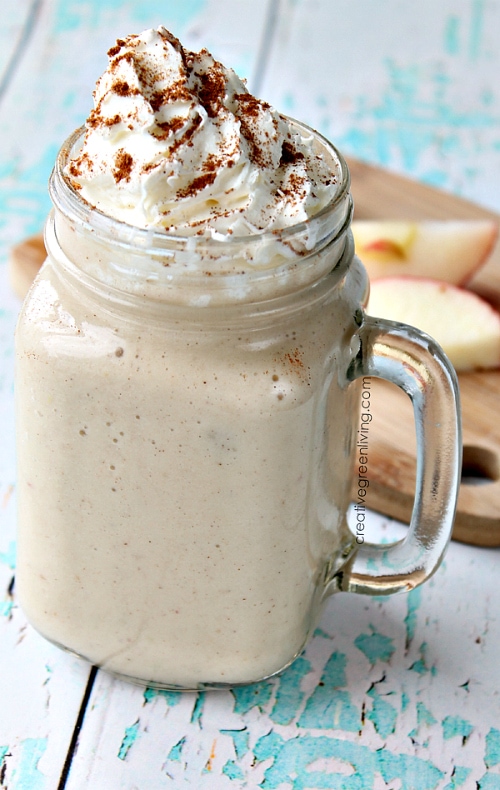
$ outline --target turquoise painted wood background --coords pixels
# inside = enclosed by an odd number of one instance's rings
[[[206,47],[248,79],[250,88],[282,110],[318,127],[347,153],[444,188],[500,211],[500,0],[422,0],[417,4],[392,0],[158,0],[3,0],[0,13],[0,480],[0,787],[15,790],[204,788],[266,788],[277,790],[324,788],[411,790],[500,789],[500,601],[498,552],[453,544],[443,566],[425,587],[393,599],[365,599],[347,594],[330,599],[319,627],[302,657],[278,679],[231,692],[190,694],[156,692],[121,683],[46,644],[26,623],[15,597],[15,479],[12,335],[19,307],[4,273],[10,245],[41,229],[49,207],[47,180],[60,142],[89,112],[93,84],[105,65],[105,52],[118,36],[163,23],[192,48]],[[402,534],[404,528],[372,513],[368,527],[378,538]]]

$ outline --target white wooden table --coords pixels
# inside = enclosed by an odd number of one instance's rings
[[[419,790],[465,788],[500,789],[500,568],[498,551],[452,544],[443,566],[428,584],[407,595],[386,599],[339,595],[329,601],[319,628],[302,656],[278,679],[230,692],[184,694],[157,692],[119,682],[50,646],[27,625],[15,595],[15,475],[12,337],[19,306],[7,283],[5,267],[9,246],[41,228],[49,207],[46,183],[59,143],[87,116],[93,84],[105,65],[105,53],[117,37],[163,23],[192,48],[206,47],[249,79],[249,86],[280,109],[317,127],[348,153],[440,186],[500,211],[500,0],[419,0],[418,4],[391,0],[121,0],[1,0],[0,20],[0,425],[0,787],[10,790],[94,790],[178,788],[263,788],[277,790],[320,788]],[[399,534],[404,528],[372,513],[368,527],[374,536]]]

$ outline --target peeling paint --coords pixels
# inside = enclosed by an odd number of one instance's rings
[[[299,727],[343,729],[349,731],[359,731],[361,724],[361,713],[358,707],[352,703],[350,693],[342,688],[347,685],[345,670],[347,660],[345,654],[334,652],[327,663],[320,681],[313,693],[307,701],[304,711],[300,717],[298,723]]]
[[[39,771],[38,765],[47,748],[48,742],[48,738],[28,738],[22,741],[20,751],[19,760],[17,766],[12,772],[12,780],[9,786],[10,790],[44,790],[47,786],[47,777]]]
[[[0,616],[8,617],[11,615],[14,605],[13,600],[6,600],[4,601],[0,601]]]
[[[245,774],[241,766],[236,762],[243,758],[247,753],[249,749],[249,733],[246,727],[241,730],[221,730],[221,734],[227,735],[232,739],[236,760],[227,760],[222,769],[222,773],[229,778],[233,780],[241,780],[245,779]]]
[[[450,716],[445,717],[442,722],[443,737],[446,740],[459,736],[465,741],[470,735],[474,729],[473,724],[458,716]]]
[[[428,708],[422,702],[417,702],[416,706],[417,720],[417,726],[412,730],[408,734],[410,738],[415,739],[420,736],[422,729],[431,727],[437,723],[436,719]],[[424,744],[427,745],[427,740]]]
[[[401,790],[435,790],[440,780],[444,777],[444,773],[429,761],[417,757],[401,754],[394,754],[385,750],[381,750],[378,754],[380,769],[385,782],[391,782],[398,778],[401,779]]]
[[[256,761],[272,760],[272,764],[265,770],[264,780],[259,786],[268,790],[273,790],[287,786],[296,790],[305,790],[309,788],[337,788],[341,790],[362,790],[374,786],[376,772],[380,772],[387,783],[399,780],[401,790],[434,790],[445,774],[431,762],[414,756],[394,754],[386,748],[373,751],[366,747],[350,741],[323,736],[300,735],[288,740],[273,731],[259,739],[254,750]],[[328,769],[314,768],[318,761],[328,761]]]
[[[139,729],[140,723],[138,719],[135,723],[125,729],[125,733],[117,756],[121,760],[125,760],[131,748],[138,738],[140,734]]]
[[[301,685],[303,678],[311,671],[311,665],[309,661],[303,657],[299,657],[287,671],[281,676],[274,705],[270,715],[272,720],[277,724],[286,725],[291,723],[304,698],[304,693],[301,689]]]
[[[422,601],[422,587],[416,587],[407,594],[407,614],[404,621],[406,628],[406,649],[408,649],[415,635],[415,631],[417,623],[417,613]]]
[[[444,48],[446,53],[453,56],[458,54],[460,49],[460,18],[455,15],[450,15],[446,21],[444,39]]]
[[[176,762],[180,762],[182,755],[182,751],[186,741],[186,737],[184,735],[170,750],[167,759]]]
[[[495,144],[494,135],[499,123],[498,107],[491,106],[484,94],[478,94],[473,105],[457,103],[455,96],[457,85],[442,67],[442,62],[402,63],[388,57],[383,65],[386,71],[386,85],[376,96],[360,95],[354,98],[354,108],[347,121],[346,127],[337,139],[339,147],[361,159],[389,167],[397,167],[436,187],[446,187],[456,192],[478,178],[478,170],[470,166],[459,174],[451,175],[448,163],[461,150],[463,159],[473,163],[481,150],[494,152]],[[482,11],[478,4],[469,38],[469,57],[473,60],[478,58],[478,41],[481,37]],[[458,24],[450,22],[448,47],[457,47]],[[428,167],[429,152],[433,154],[434,163]]]
[[[327,639],[331,639],[332,637],[321,628],[320,629],[319,627],[315,629],[313,636]]]
[[[496,774],[492,774],[488,772],[477,782],[477,790],[500,790],[500,775]]]
[[[437,723],[436,719],[429,709],[421,702],[417,702],[416,708],[417,710],[417,719],[418,725],[432,726]]]
[[[54,13],[55,21],[55,33],[63,34],[80,27],[85,19],[85,25],[91,29],[98,28],[105,16],[112,12],[119,12],[123,5],[123,0],[108,0],[104,3],[89,2],[89,0],[82,0],[78,3],[68,3],[62,0]],[[168,24],[180,35],[187,24],[205,8],[206,0],[185,0],[181,3],[168,3],[166,10],[164,2],[153,2],[146,4],[130,4],[134,24],[139,25],[149,24],[155,10],[159,13],[164,15],[168,14]]]
[[[249,733],[246,727],[240,730],[221,730],[221,734],[231,737],[237,758],[240,759],[249,751]]]
[[[160,689],[154,689],[149,687],[145,689],[143,697],[144,699],[144,704],[148,704],[153,700],[158,697],[164,698],[168,706],[171,707],[178,705],[181,700],[182,695],[178,692],[171,691]]]
[[[395,732],[398,714],[397,710],[386,698],[379,695],[374,687],[367,693],[373,700],[371,711],[368,711],[367,718],[371,720],[374,725],[376,732],[384,739],[388,738],[390,734]]]
[[[231,693],[235,698],[234,713],[243,714],[256,707],[262,711],[264,707],[270,700],[273,692],[273,685],[269,682],[265,681],[254,685],[238,687],[231,690]]]
[[[245,774],[241,768],[232,760],[228,760],[224,765],[222,769],[222,773],[226,776],[232,780],[245,780]]]
[[[484,759],[486,767],[490,768],[496,765],[500,764],[500,730],[492,727],[487,734],[485,743],[486,745],[486,750]]]
[[[350,790],[372,787],[376,768],[376,756],[364,747],[351,742],[325,737],[299,736],[287,741],[275,733],[271,733],[259,740],[255,748],[256,759],[261,761],[272,758],[272,765],[265,770],[264,781],[260,786],[268,790],[275,790],[287,783],[295,790],[305,790],[312,787],[334,787]],[[331,770],[326,771],[310,768],[320,758],[335,760],[340,771]],[[352,772],[346,777],[346,767]]]
[[[196,698],[191,717],[191,723],[196,723],[201,729],[202,725],[202,719],[205,700],[206,696],[206,692],[202,691],[197,693]]]
[[[472,769],[468,768],[459,766],[455,766],[451,777],[451,781],[445,786],[444,790],[456,790],[456,789],[464,786],[470,775]]]
[[[484,15],[485,5],[484,0],[473,0],[472,5],[471,23],[469,41],[469,55],[472,61],[477,60],[481,52],[481,46],[484,22]]]
[[[377,632],[372,625],[372,634],[360,634],[354,641],[355,646],[363,652],[371,664],[375,664],[377,660],[388,662],[395,650],[393,643],[393,639]]]
[[[429,672],[435,674],[435,667],[429,667],[427,663],[427,643],[423,642],[420,646],[419,650],[420,654],[420,658],[413,662],[409,668],[410,670],[415,672],[418,674],[423,675]]]
[[[0,562],[8,566],[12,570],[14,570],[16,566],[16,541],[11,541],[6,552],[0,552]]]

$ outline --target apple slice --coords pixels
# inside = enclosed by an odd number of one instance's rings
[[[457,371],[500,367],[500,314],[487,302],[472,292],[441,281],[411,277],[388,277],[373,281],[367,310],[371,315],[405,323],[417,327],[433,337],[442,347]]]
[[[411,222],[397,221],[358,220],[352,223],[356,252],[364,264],[371,279],[396,275],[407,275],[434,278],[462,286],[488,258],[494,247],[498,233],[498,224],[492,220],[434,221]]]

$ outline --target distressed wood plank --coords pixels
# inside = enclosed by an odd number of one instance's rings
[[[281,0],[281,14],[270,64],[261,94],[278,108],[311,124],[331,138],[346,154],[442,188],[494,210],[500,211],[500,149],[497,142],[500,125],[500,97],[497,87],[500,2],[464,2],[425,0],[412,5],[393,0],[379,2],[339,0],[332,6],[331,0]]]
[[[37,34],[33,37],[2,103],[2,123],[0,127],[0,218],[0,244],[5,243],[4,251],[16,241],[41,230],[50,205],[47,189],[47,182],[58,149],[69,133],[83,123],[92,105],[91,95],[96,80],[106,66],[106,52],[119,36],[154,25],[165,24],[189,46],[197,49],[204,45],[211,49],[215,57],[233,65],[241,75],[250,79],[256,68],[256,60],[266,20],[267,3],[248,0],[198,0],[180,4],[174,0],[153,0],[145,5],[128,0],[120,3],[91,0],[45,0],[40,16]]]
[[[260,10],[248,1],[226,4],[226,24],[220,24],[220,11],[213,0],[182,4],[160,0],[139,6],[136,2],[114,2],[45,0],[36,27],[7,86],[2,105],[2,124],[0,128],[0,256],[3,266],[14,243],[31,232],[40,230],[49,208],[47,181],[58,148],[70,130],[82,123],[89,110],[94,82],[104,66],[106,51],[119,35],[137,32],[151,25],[166,24],[191,47],[209,46],[217,57],[234,64],[243,75],[251,78],[265,19],[265,3]],[[56,790],[67,755],[90,672],[89,666],[48,644],[28,626],[15,596],[15,494],[12,337],[20,302],[13,296],[4,276],[0,283],[0,423],[3,429],[0,450],[0,679],[0,786],[21,790]],[[7,56],[16,30],[21,31],[22,13],[31,7],[23,0],[5,6],[7,24],[0,26],[0,52]],[[102,787],[112,786],[103,780]]]
[[[248,786],[278,788],[307,787],[306,778],[315,770],[319,786],[326,786],[350,764],[358,773],[363,787],[396,787],[389,781],[391,769],[403,788],[415,787],[416,776],[426,775],[428,783],[421,786],[443,790],[450,783],[456,762],[466,767],[471,785],[485,774],[486,736],[493,738],[500,714],[500,701],[496,692],[496,657],[500,628],[496,614],[500,600],[496,582],[497,554],[453,544],[446,562],[431,582],[407,596],[369,600],[353,595],[337,596],[329,601],[319,626],[301,658],[280,677],[255,686],[206,694],[155,692],[126,684],[100,673],[91,701],[68,783],[68,790],[105,786],[114,790],[136,787],[188,787],[209,790]],[[371,535],[393,538],[402,534],[397,527],[372,516],[368,525]],[[387,784],[374,777],[387,770]]]
[[[46,642],[27,625],[23,614],[18,607],[14,596],[10,613],[5,612],[5,598],[0,619],[0,661],[2,668],[0,683],[1,714],[0,719],[0,775],[3,780],[0,787],[49,789],[57,787],[68,749],[90,668],[84,663],[63,653]]]
[[[111,781],[113,789],[139,786],[213,788],[261,786],[290,788],[295,783],[308,785],[309,771],[317,771],[318,784],[324,784],[350,762],[365,787],[409,787],[421,779],[422,786],[442,790],[454,780],[473,783],[485,777],[486,737],[494,738],[500,710],[495,693],[496,644],[499,637],[495,614],[499,601],[495,580],[497,554],[453,545],[446,562],[429,584],[408,596],[381,600],[342,596],[329,601],[319,629],[304,654],[282,677],[254,687],[205,695],[156,693],[124,684],[100,673],[68,782],[69,790]],[[284,49],[274,55],[261,95],[275,101],[264,88],[270,84],[279,96],[300,96],[292,108],[276,101],[281,108],[313,123],[309,78],[324,86],[331,80],[332,30],[331,3],[281,2],[279,35]],[[367,536],[401,537],[398,527],[370,513]],[[292,42],[310,41],[301,51]]]
[[[38,0],[3,0],[1,8],[1,25],[0,38],[2,45],[0,49],[0,100],[15,72],[16,67],[23,54],[24,39],[30,25],[30,18],[38,5]]]
[[[149,693],[98,673],[67,783],[68,790],[86,787],[116,789],[177,787],[212,788],[255,786],[290,788],[316,770],[321,785],[352,763],[365,787],[427,787],[472,786],[488,775],[492,784],[499,777],[493,754],[500,712],[496,686],[499,592],[496,580],[498,553],[453,545],[445,564],[427,586],[407,596],[384,600],[344,596],[329,600],[322,622],[304,656],[281,678],[252,688],[206,695]],[[131,3],[46,0],[39,33],[33,40],[7,96],[7,122],[0,131],[2,166],[0,173],[0,243],[3,256],[12,243],[39,230],[47,210],[46,179],[61,140],[88,113],[89,89],[102,68],[104,51],[116,35],[163,22],[191,46],[208,45],[216,55],[252,77],[268,4],[240,1]],[[29,629],[9,592],[12,576],[13,486],[11,338],[17,304],[5,288],[1,297],[0,418],[8,439],[0,454],[0,493],[7,505],[0,513],[0,584],[4,609],[0,619],[1,688],[0,773],[4,787],[36,790],[55,789],[88,678],[88,667],[51,647]],[[366,94],[364,84],[354,90],[349,71],[365,80],[355,22],[372,32],[375,14],[386,13],[394,3],[334,4],[349,32],[345,45],[330,0],[279,2],[279,40],[261,93],[283,109],[351,142],[355,120],[359,125],[361,150],[376,161],[380,152],[369,149],[368,132],[376,139],[377,121],[370,105],[369,130],[354,110],[341,104]],[[488,193],[498,160],[493,155],[490,176],[482,165],[487,138],[480,135],[478,167],[463,191],[453,164],[449,183],[470,197],[497,206]],[[411,175],[420,175],[440,158],[432,147],[412,163],[398,150],[389,164]],[[426,35],[445,16],[426,0],[417,9]],[[401,536],[397,526],[370,513],[369,536]],[[471,37],[470,3],[457,12],[457,41]],[[385,53],[406,57],[407,40],[398,47],[389,42]],[[463,128],[457,138],[458,149],[469,153],[470,138]],[[343,86],[341,100],[326,91],[335,80]],[[354,43],[353,54],[338,71],[340,58]],[[378,66],[388,34],[384,30],[378,45]],[[411,8],[404,17],[409,30],[416,28]],[[457,59],[457,73],[467,73],[464,55]],[[497,1],[488,4],[489,15],[497,14]],[[327,104],[322,104],[315,86],[321,86]],[[448,154],[439,160],[447,171]],[[451,0],[442,7],[451,15]]]

